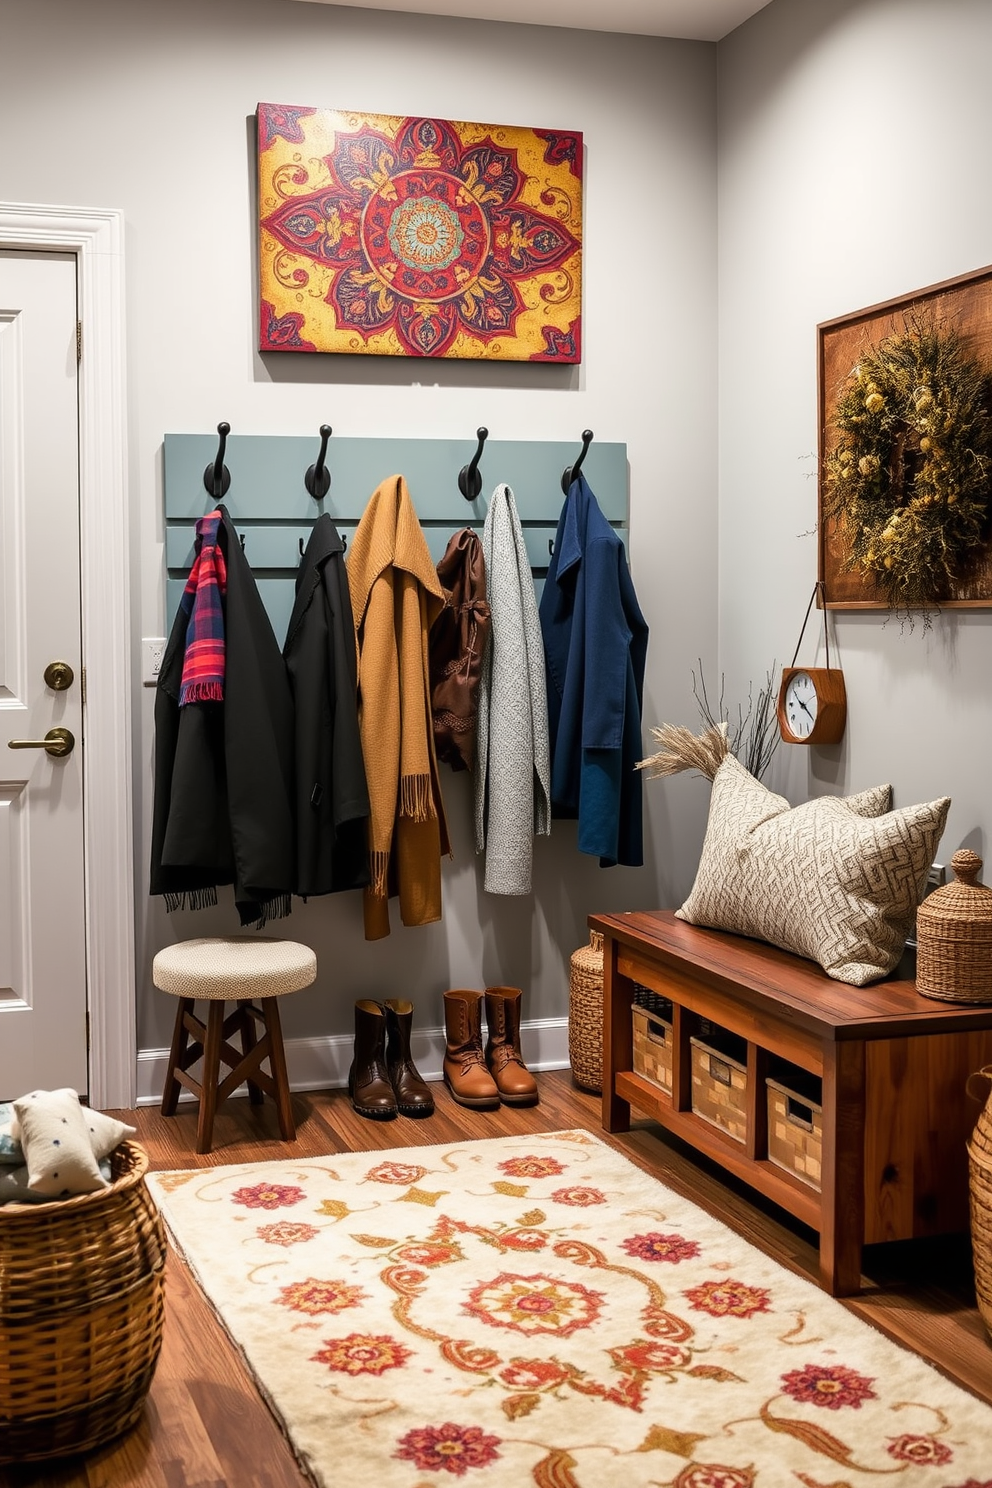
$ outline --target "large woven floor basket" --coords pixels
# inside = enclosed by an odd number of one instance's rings
[[[576,950],[570,959],[568,1039],[569,1059],[574,1079],[581,1088],[600,1093],[602,1086],[603,959],[603,936],[598,932],[591,930],[589,944]]]
[[[53,1203],[0,1206],[0,1463],[36,1461],[101,1446],[133,1425],[141,1414],[162,1343],[165,1230],[144,1181],[149,1159],[139,1144],[124,1142],[112,1155],[112,1182],[107,1189]]]
[[[991,1093],[974,1129],[969,1147],[970,1200],[972,1244],[977,1304],[988,1333],[992,1336],[992,1095]],[[992,1066],[986,1066],[980,1073],[992,1082]]]

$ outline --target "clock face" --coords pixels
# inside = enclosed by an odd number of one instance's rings
[[[810,734],[816,721],[818,702],[817,693],[812,679],[805,671],[798,671],[790,678],[785,695],[785,711],[789,729],[796,739],[806,739]]]

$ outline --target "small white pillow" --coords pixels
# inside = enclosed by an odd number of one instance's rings
[[[106,1114],[82,1106],[82,1111],[94,1155],[99,1160],[107,1156],[126,1138],[136,1135],[136,1128]]]
[[[89,1135],[94,1156],[99,1160],[107,1156],[126,1138],[136,1134],[136,1128],[98,1111],[92,1110],[88,1107],[81,1107]],[[19,1126],[13,1107],[0,1106],[0,1162],[23,1163]],[[35,1100],[42,1097],[74,1097],[78,1101],[78,1094],[68,1087],[51,1092],[37,1091],[24,1098]],[[9,1125],[9,1148],[4,1146],[4,1110],[11,1110],[11,1119]]]
[[[91,1144],[90,1133],[76,1092],[68,1089],[50,1092],[36,1091],[13,1102],[28,1173],[29,1188],[35,1193],[49,1198],[96,1191],[108,1185],[100,1171]]]

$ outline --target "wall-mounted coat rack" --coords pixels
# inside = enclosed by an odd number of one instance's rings
[[[323,511],[329,513],[347,544],[376,486],[391,474],[404,474],[433,558],[438,562],[452,534],[466,525],[482,530],[492,489],[505,481],[513,490],[537,587],[542,587],[563,501],[564,474],[581,467],[607,518],[627,542],[628,475],[625,443],[594,441],[590,430],[574,441],[513,441],[490,439],[485,428],[465,440],[337,437],[326,423],[315,436],[241,435],[220,423],[216,434],[165,434],[164,447],[167,589],[167,626],[175,614],[192,559],[195,521],[209,509],[219,488],[236,527],[279,641],[284,637],[295,594],[295,576],[312,523]]]

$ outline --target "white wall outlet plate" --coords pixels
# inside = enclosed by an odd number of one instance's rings
[[[946,865],[936,862],[929,867],[922,897],[926,897],[936,889],[942,887],[946,882]],[[918,943],[914,928],[914,933],[907,938],[906,946],[912,950],[916,949]]]
[[[142,638],[142,681],[145,686],[153,686],[157,683],[166,645],[166,637],[150,638]]]

